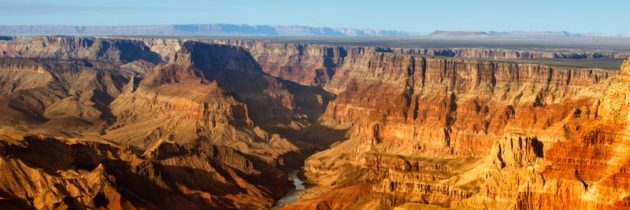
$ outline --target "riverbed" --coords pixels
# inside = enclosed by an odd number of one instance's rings
[[[303,181],[299,178],[298,173],[299,175],[300,170],[294,170],[289,173],[289,175],[293,182],[295,188],[288,193],[283,197],[276,202],[276,204],[270,209],[275,210],[280,209],[281,207],[296,201],[298,197],[299,192],[305,189],[305,187]]]

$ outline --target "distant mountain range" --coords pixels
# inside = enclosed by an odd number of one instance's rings
[[[398,36],[417,35],[402,31],[344,28],[316,27],[300,26],[286,26],[252,25],[219,24],[177,24],[173,25],[155,25],[133,26],[83,26],[61,25],[14,25],[0,26],[0,35],[132,35],[165,36]]]
[[[72,35],[95,36],[101,35],[120,36],[239,36],[420,36],[423,34],[393,30],[359,29],[351,28],[314,27],[306,26],[282,26],[260,25],[232,24],[174,24],[170,25],[149,25],[127,26],[85,26],[63,25],[0,25],[0,35],[10,36],[17,35]],[[630,33],[612,35],[608,35],[596,33],[572,33],[564,31],[512,31],[508,32],[490,31],[435,31],[425,36],[434,37],[549,37],[630,37]]]
[[[607,35],[599,33],[572,33],[565,31],[511,31],[507,32],[489,31],[488,32],[484,31],[436,31],[427,35],[433,37],[630,37],[630,34],[623,34]]]

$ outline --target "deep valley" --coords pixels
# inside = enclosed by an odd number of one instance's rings
[[[630,59],[630,50],[623,44],[616,48],[611,44],[570,48],[572,42],[557,44],[554,48],[520,47],[529,43],[512,42],[508,44],[467,46],[456,43],[426,45],[427,40],[413,44],[379,40],[374,41],[267,39],[260,38],[21,36],[0,38],[0,209],[268,209],[275,206],[283,209],[630,209]],[[295,193],[295,200],[277,205],[278,200],[295,190],[294,179],[302,179],[306,188]]]

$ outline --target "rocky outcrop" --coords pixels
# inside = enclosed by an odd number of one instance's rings
[[[310,198],[285,208],[370,208],[379,203],[385,206],[407,206],[411,203],[456,208],[468,208],[481,205],[497,209],[560,208],[570,206],[597,206],[611,208],[623,208],[623,198],[614,198],[615,202],[583,201],[581,191],[571,186],[585,185],[565,178],[550,180],[545,169],[554,155],[547,154],[557,141],[575,142],[568,129],[586,129],[572,124],[573,119],[593,115],[601,116],[601,109],[597,108],[605,96],[609,81],[619,77],[615,71],[552,66],[540,64],[443,58],[429,58],[386,52],[371,48],[347,48],[333,60],[332,77],[322,80],[313,79],[317,69],[327,69],[324,64],[326,48],[303,45],[286,45],[249,42],[226,42],[248,48],[267,73],[308,85],[319,86],[338,96],[329,105],[320,119],[326,126],[349,129],[347,140],[309,158],[306,162],[306,177],[326,189],[326,193],[305,196]],[[283,57],[290,57],[280,66],[292,66],[285,69],[276,67],[275,60],[269,65],[264,61],[273,52],[282,52]],[[561,169],[563,176],[577,177],[574,166]],[[555,204],[541,202],[544,200],[564,199],[566,203]],[[356,188],[371,190],[370,197],[359,193]],[[555,192],[546,182],[559,184]],[[569,189],[572,194],[559,194],[562,189]],[[600,131],[588,135],[608,136]],[[346,197],[349,201],[338,201],[339,196]],[[589,146],[574,146],[572,151]],[[607,133],[619,133],[610,129],[605,129]],[[558,156],[569,156],[566,151]],[[580,156],[586,153],[571,153]],[[437,161],[436,166],[429,164]]]
[[[385,48],[381,51],[397,52],[400,53],[433,56],[453,57],[472,58],[501,59],[624,59],[630,56],[630,53],[624,51],[606,50],[569,49],[537,50],[535,49],[527,50],[492,48],[410,48]]]
[[[211,40],[215,43],[225,44],[238,46],[248,50],[261,67],[263,71],[271,75],[295,82],[305,85],[316,86],[320,86],[329,82],[335,74],[337,66],[341,65],[351,49],[346,47],[330,47],[318,45],[298,44],[284,44],[255,41],[229,40]]]
[[[113,156],[97,157],[89,163],[70,161],[62,168],[41,172],[42,168],[50,167],[51,162],[25,163],[25,156],[15,156],[11,145],[6,145],[7,151],[2,157],[9,161],[2,167],[8,171],[24,168],[24,174],[7,176],[12,183],[24,183],[39,176],[48,177],[46,182],[28,189],[29,193],[23,195],[21,185],[7,182],[1,195],[12,198],[13,206],[22,204],[42,208],[54,208],[65,205],[71,208],[99,208],[92,200],[104,193],[108,200],[123,199],[106,208],[131,208],[168,209],[184,206],[194,209],[217,208],[237,208],[258,209],[271,207],[275,200],[288,191],[291,185],[282,169],[296,160],[285,160],[287,155],[298,153],[298,148],[282,136],[289,131],[309,127],[323,110],[330,95],[318,88],[307,87],[288,81],[265,75],[247,51],[237,47],[205,44],[197,42],[174,43],[169,41],[147,40],[151,47],[146,46],[144,41],[111,40],[107,39],[33,37],[13,40],[3,43],[13,53],[3,58],[1,82],[8,86],[2,89],[3,106],[2,125],[3,141],[25,142],[22,151],[46,153],[45,148],[31,148],[29,139],[22,139],[32,134],[48,137],[43,142],[54,141],[61,147],[75,148],[71,141],[96,142],[116,148],[126,148],[134,159],[120,159],[115,151],[103,151],[93,148],[83,150],[79,153],[112,153]],[[53,194],[40,194],[41,189],[58,184]],[[173,197],[166,192],[178,193],[173,199],[157,200],[152,190],[164,197]],[[36,49],[25,43],[38,40],[47,43]],[[101,175],[95,175],[98,163],[104,163]],[[72,158],[82,158],[64,148],[61,156],[71,153]],[[132,175],[140,180],[125,180]],[[68,188],[80,188],[76,191],[66,192]],[[87,168],[74,169],[87,163]],[[57,174],[60,169],[69,175]],[[107,188],[107,192],[100,192],[100,188]],[[177,45],[180,49],[169,49]],[[150,50],[155,48],[160,54]]]
[[[141,41],[144,41],[145,45],[149,47],[152,51],[160,55],[164,61],[169,61],[174,54],[178,52],[181,48],[183,41],[178,39],[144,39]]]
[[[248,40],[212,40],[209,42],[240,46],[249,50],[255,58],[268,73],[305,84],[326,82],[322,80],[333,76],[335,67],[339,65],[347,55],[346,51],[369,50],[386,53],[405,54],[421,56],[463,58],[527,62],[532,63],[546,63],[558,66],[575,65],[581,62],[591,61],[595,63],[589,66],[604,66],[615,70],[620,61],[630,56],[629,52],[621,50],[593,49],[525,49],[495,48],[478,48],[474,47],[462,48],[411,48],[389,47],[354,47],[317,44],[290,44]]]
[[[7,198],[20,201],[38,209],[93,209],[97,208],[112,209],[168,209],[185,207],[194,209],[215,208],[260,208],[272,202],[273,194],[286,190],[285,186],[286,178],[278,169],[262,163],[257,159],[226,147],[214,146],[205,139],[189,145],[163,142],[151,149],[141,153],[132,149],[108,144],[96,143],[92,141],[69,143],[54,139],[40,139],[36,137],[26,137],[17,144],[3,144],[1,150],[3,156],[0,160],[2,177],[0,191],[12,197]],[[275,180],[270,183],[262,180]]]
[[[388,69],[381,65],[368,72],[373,74],[383,68],[379,82],[360,81],[352,83],[332,101],[322,119],[329,120],[333,125],[350,126],[350,136],[348,140],[328,150],[314,155],[306,161],[306,176],[315,182],[325,186],[333,186],[333,191],[347,189],[348,184],[337,186],[333,180],[342,180],[359,170],[368,170],[357,183],[372,182],[374,192],[384,193],[384,197],[393,196],[401,202],[392,206],[408,202],[422,203],[446,207],[466,208],[482,206],[499,209],[511,208],[526,209],[571,208],[575,206],[607,208],[625,208],[625,198],[605,195],[611,192],[623,192],[619,187],[605,188],[607,193],[587,192],[583,189],[590,183],[581,177],[593,176],[591,170],[599,171],[625,162],[603,156],[583,156],[595,151],[576,152],[593,147],[585,144],[570,147],[556,146],[551,142],[580,142],[579,132],[596,142],[610,142],[606,136],[625,135],[614,126],[599,128],[590,132],[584,124],[574,125],[566,121],[578,117],[584,118],[589,115],[616,116],[623,107],[602,115],[603,108],[597,108],[604,91],[610,92],[606,78],[617,80],[621,77],[608,72],[583,70],[566,70],[534,65],[474,62],[422,59],[420,68],[405,67]],[[360,160],[374,156],[383,161],[400,155],[435,159],[446,158],[459,160],[472,169],[461,169],[457,172],[439,171],[438,176],[429,168],[414,173],[414,162],[400,164],[403,172],[396,171],[396,167],[386,166],[390,171],[373,173],[375,167]],[[411,72],[412,79],[403,79],[387,84],[392,72]],[[569,163],[590,163],[564,167],[552,160],[555,156]],[[487,164],[462,159],[468,157],[485,157]],[[372,202],[373,198],[357,198],[359,203]],[[552,173],[546,164],[559,169]],[[415,72],[421,72],[422,77],[413,77]],[[402,85],[412,80],[412,87]],[[375,180],[371,173],[379,174]],[[590,199],[591,195],[601,200]],[[343,75],[339,69],[336,75]],[[371,78],[366,74],[361,78]],[[397,88],[389,84],[399,84]],[[397,63],[391,60],[385,63]],[[344,81],[353,81],[345,77]],[[503,138],[508,141],[496,141]]]
[[[8,207],[160,209],[179,208],[268,208],[291,187],[283,170],[297,165],[307,155],[317,151],[305,161],[304,176],[315,186],[304,193],[299,201],[283,208],[290,209],[484,208],[489,209],[623,209],[628,207],[627,167],[628,79],[630,63],[624,62],[621,71],[544,64],[540,62],[510,62],[506,59],[573,58],[596,58],[595,51],[560,50],[551,52],[496,49],[448,49],[447,56],[429,56],[431,51],[415,52],[411,49],[390,49],[366,47],[347,47],[234,40],[189,41],[170,39],[136,39],[132,40],[62,37],[30,37],[0,40],[0,48],[6,48],[0,67],[0,106],[0,174],[0,204]],[[473,59],[460,57],[476,57],[493,59]],[[52,191],[41,190],[52,185]]]
[[[81,127],[85,132],[96,132],[95,130],[89,129],[90,125],[99,125],[109,122],[113,119],[107,108],[112,99],[121,93],[122,86],[128,81],[130,72],[123,70],[119,72],[105,71],[98,69],[111,67],[111,65],[103,63],[79,61],[39,60],[31,60],[20,58],[3,58],[2,79],[3,88],[0,94],[3,117],[0,120],[0,124],[19,127],[35,125],[39,128],[58,134],[60,127],[67,126]]]
[[[156,63],[160,61],[160,56],[154,52],[150,51],[147,46],[140,41],[128,40],[119,40],[95,38],[84,38],[64,36],[38,37],[24,37],[0,42],[3,57],[40,58],[65,59],[83,59],[105,61],[111,62],[118,65],[137,60],[144,60],[149,62]]]
[[[583,90],[600,83],[616,74],[615,72],[592,69],[581,69],[565,67],[552,67],[540,64],[515,63],[442,58],[429,58],[380,52],[372,48],[346,48],[342,50],[323,47],[303,45],[285,45],[254,42],[233,42],[250,50],[265,72],[304,84],[322,87],[326,90],[338,96],[329,104],[326,111],[320,120],[334,127],[346,127],[353,125],[355,129],[351,130],[351,135],[370,141],[385,141],[400,142],[416,133],[424,133],[426,137],[417,136],[417,139],[434,138],[443,139],[441,146],[462,148],[433,148],[439,145],[419,145],[407,148],[424,148],[424,152],[431,150],[440,150],[444,154],[459,154],[482,155],[486,153],[494,141],[496,133],[502,132],[510,118],[521,114],[516,110],[521,107],[553,107],[566,101],[579,101],[592,92]],[[332,67],[325,70],[335,73],[321,83],[313,82],[318,69],[325,69],[325,60],[332,60]],[[533,119],[529,117],[520,124],[533,122],[541,124],[547,123],[548,119]],[[268,62],[267,57],[289,57],[280,64],[275,61]],[[487,142],[481,151],[471,151],[481,147],[472,144],[483,144]],[[426,127],[441,127],[437,130],[422,129]],[[273,52],[281,52],[285,54],[269,56]],[[471,129],[463,133],[459,133],[459,129]],[[457,143],[461,139],[468,139],[466,143]],[[276,68],[276,66],[293,66],[290,68]],[[559,119],[550,119],[550,123]],[[324,54],[328,51],[334,53]]]

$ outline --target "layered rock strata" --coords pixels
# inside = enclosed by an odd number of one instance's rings
[[[162,48],[137,40],[64,37],[30,37],[6,41],[0,44],[5,52],[1,65],[2,93],[1,125],[3,169],[6,173],[1,194],[11,199],[6,208],[28,206],[47,209],[60,208],[168,209],[186,207],[194,209],[217,208],[240,209],[264,209],[272,206],[276,200],[289,190],[291,185],[283,169],[295,160],[285,157],[300,153],[298,148],[277,131],[296,131],[311,125],[320,113],[331,96],[318,88],[308,87],[266,75],[246,51],[237,47],[190,42],[162,43]],[[48,151],[45,146],[30,147],[34,144],[42,145],[52,144],[60,148]],[[55,163],[55,157],[67,157],[67,162]],[[47,160],[35,160],[38,154],[45,155],[50,151],[51,155],[42,158]],[[42,181],[27,187],[36,177],[42,177]],[[55,186],[51,193],[45,193],[45,188]],[[104,155],[83,157],[92,153]],[[159,199],[170,196],[174,199]],[[22,156],[25,151],[31,155]]]
[[[291,187],[283,170],[311,152],[320,151],[305,159],[304,175],[314,186],[297,201],[284,209],[620,209],[628,208],[627,141],[629,63],[625,61],[621,71],[563,66],[550,66],[535,62],[512,62],[469,58],[617,58],[621,55],[596,55],[594,51],[558,50],[557,54],[499,49],[468,50],[450,49],[452,55],[434,57],[438,51],[418,53],[410,49],[393,49],[274,43],[258,41],[221,40],[190,41],[170,39],[115,39],[56,37],[28,37],[0,41],[3,52],[0,76],[2,102],[0,168],[5,175],[0,181],[0,205],[18,209],[27,205],[37,208],[171,208],[181,204],[191,209],[216,208],[267,208]],[[157,194],[147,194],[141,186],[148,186]],[[51,192],[40,192],[47,186],[55,186]],[[158,199],[160,195],[172,195],[172,199]]]
[[[320,121],[327,126],[350,129],[346,140],[310,157],[305,164],[305,176],[319,187],[304,195],[305,199],[286,208],[290,209],[341,208],[477,208],[509,209],[590,208],[622,209],[626,207],[625,187],[618,181],[611,185],[608,177],[624,177],[622,166],[626,162],[619,148],[623,148],[625,120],[606,120],[601,111],[617,105],[614,112],[605,112],[605,116],[618,115],[624,117],[623,94],[609,92],[622,89],[624,74],[619,75],[614,71],[547,66],[542,64],[483,61],[478,60],[420,57],[380,51],[372,48],[350,47],[326,47],[307,45],[285,45],[254,42],[230,42],[248,49],[267,73],[307,85],[320,86],[337,96],[328,106]],[[602,152],[617,155],[602,156]],[[279,57],[286,59],[269,59]]]

